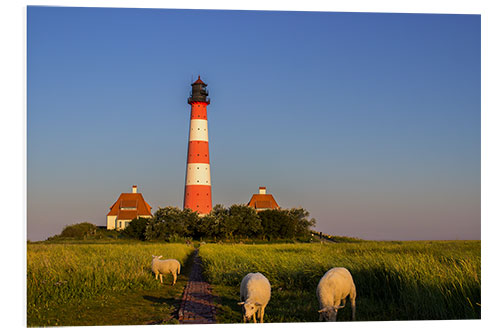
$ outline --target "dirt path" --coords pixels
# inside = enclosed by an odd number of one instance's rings
[[[203,281],[202,274],[201,260],[198,254],[198,248],[194,255],[194,260],[189,279],[184,291],[179,312],[179,320],[180,324],[215,324],[216,322],[215,315],[216,309],[213,302],[213,298],[211,286],[206,282]]]

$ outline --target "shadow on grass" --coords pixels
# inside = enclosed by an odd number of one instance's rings
[[[232,295],[227,296],[228,291],[232,287],[220,286],[217,289],[217,293],[214,298],[216,309],[216,323],[242,323],[242,313],[241,306],[238,305],[239,299],[239,290],[238,293],[238,297],[232,297]],[[224,289],[227,291],[222,291]]]
[[[172,302],[176,302],[176,301],[175,297],[166,298],[164,297],[158,297],[146,295],[142,298],[158,305],[163,304],[171,304]]]

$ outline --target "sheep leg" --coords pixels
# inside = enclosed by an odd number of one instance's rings
[[[254,312],[253,315],[253,319],[254,323],[257,323],[256,318],[256,312]]]
[[[340,307],[341,300],[334,300],[334,307],[337,308],[337,311],[334,311],[333,314],[333,318],[330,319],[330,316],[328,320],[327,318],[327,321],[332,321],[336,322],[337,320],[338,314],[338,310]]]
[[[261,307],[259,312],[260,318],[260,323],[263,323],[264,313],[265,307]]]
[[[173,281],[172,285],[175,285],[177,277],[177,275],[174,271],[173,276]]]
[[[158,280],[158,273],[155,273],[155,279]]]
[[[160,272],[159,276],[160,274],[160,281],[162,285],[163,283],[162,279],[162,275]]]
[[[351,293],[350,297],[350,301],[352,310],[352,319],[354,322],[355,318],[355,312],[356,308],[355,301],[355,293],[353,296]]]

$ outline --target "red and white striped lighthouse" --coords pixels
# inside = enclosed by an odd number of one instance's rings
[[[188,208],[201,214],[208,214],[212,210],[211,187],[209,153],[208,137],[207,106],[210,102],[206,88],[207,85],[199,77],[192,85],[191,95],[188,99],[188,103],[191,107],[190,128],[185,185],[184,204],[184,209]]]

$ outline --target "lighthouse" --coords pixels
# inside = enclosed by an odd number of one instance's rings
[[[191,106],[191,110],[187,162],[185,183],[184,204],[184,209],[188,208],[201,214],[208,214],[212,209],[210,166],[208,138],[207,106],[211,103],[206,89],[206,85],[199,76],[197,80],[191,84],[192,88],[191,94],[187,101]]]

